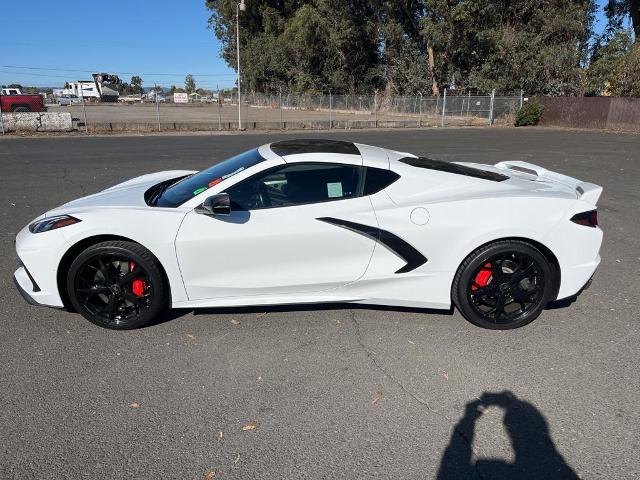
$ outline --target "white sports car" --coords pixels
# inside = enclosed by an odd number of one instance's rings
[[[519,328],[535,319],[549,301],[576,296],[588,283],[598,265],[602,233],[597,224],[596,203],[603,188],[523,162],[502,162],[495,165],[444,162],[366,145],[330,140],[289,140],[268,144],[240,154],[200,172],[177,170],[144,175],[58,207],[37,218],[17,235],[16,248],[20,263],[14,278],[17,287],[29,303],[75,310],[99,326],[116,329],[136,328],[151,322],[164,308],[184,308],[337,302],[448,309],[455,304],[465,318],[479,326],[496,329]]]

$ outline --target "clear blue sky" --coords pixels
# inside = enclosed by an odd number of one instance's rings
[[[145,86],[152,86],[154,82],[164,86],[183,85],[186,74],[191,73],[196,77],[197,85],[207,88],[235,86],[235,74],[219,56],[220,45],[211,29],[206,28],[209,14],[204,5],[204,0],[183,0],[178,2],[163,0],[142,0],[123,2],[104,0],[77,1],[61,0],[35,0],[29,2],[2,0],[3,45],[0,54],[0,84],[19,83],[23,85],[50,86],[61,86],[67,81],[89,78],[93,72],[117,73],[124,81],[129,81],[132,73],[141,75]],[[79,70],[66,72],[52,69]],[[167,73],[175,75],[151,75],[159,73]],[[38,70],[14,67],[34,67]]]
[[[234,86],[234,73],[219,56],[220,45],[212,31],[206,28],[209,13],[204,6],[204,0],[183,0],[179,2],[164,0],[141,0],[126,2],[115,2],[107,0],[74,1],[64,0],[33,0],[26,5],[18,0],[7,0],[2,7],[2,31],[4,40],[0,55],[0,84],[18,83],[31,86],[61,86],[67,81],[89,78],[91,73],[100,72],[115,73],[128,82],[132,74],[138,74],[143,78],[144,86],[152,86],[154,82],[167,87],[173,84],[182,86],[187,73],[194,74],[198,86],[210,89]],[[601,32],[605,24],[602,7],[606,0],[598,0],[599,8],[595,28],[596,32]]]

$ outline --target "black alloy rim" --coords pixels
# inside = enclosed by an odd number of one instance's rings
[[[490,257],[477,268],[469,280],[467,287],[467,294],[472,307],[484,320],[497,324],[506,324],[519,320],[537,306],[543,296],[545,279],[539,264],[534,258],[524,253],[513,252],[500,254]]]
[[[98,254],[85,261],[76,275],[74,285],[77,299],[88,312],[105,324],[114,326],[123,325],[137,318],[151,307],[153,296],[153,285],[147,272],[131,258],[117,254]]]

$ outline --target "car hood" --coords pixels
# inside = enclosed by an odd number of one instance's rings
[[[145,192],[152,186],[164,181],[196,173],[196,171],[190,170],[172,170],[143,175],[126,181],[94,194],[71,201],[47,213],[47,216],[61,213],[65,213],[71,210],[79,210],[88,208],[105,207],[147,207],[144,196]]]

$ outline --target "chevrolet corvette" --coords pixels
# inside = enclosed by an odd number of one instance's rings
[[[343,303],[436,309],[457,308],[467,320],[480,327],[495,329],[518,328],[536,319],[550,301],[575,297],[589,282],[600,261],[599,251],[603,235],[598,225],[596,204],[603,188],[523,161],[505,161],[494,165],[443,161],[356,143],[330,140],[287,140],[260,146],[199,171],[173,170],[140,176],[48,211],[20,231],[15,240],[19,266],[14,275],[15,285],[28,303],[68,309],[79,313],[98,326],[114,329],[129,329],[147,325],[168,308],[228,307],[256,305]]]

